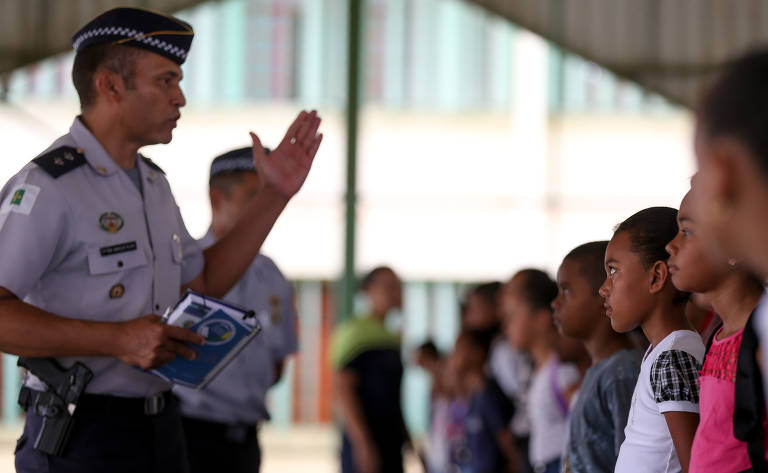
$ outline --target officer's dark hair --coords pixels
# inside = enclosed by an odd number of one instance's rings
[[[768,122],[768,50],[761,50],[746,55],[728,64],[712,85],[701,98],[697,108],[697,119],[700,130],[706,139],[728,136],[737,140],[746,147],[757,162],[765,177],[768,177],[768,134],[765,127]]]
[[[520,286],[523,296],[531,309],[536,310],[543,309],[552,312],[551,303],[557,297],[558,289],[556,282],[545,272],[540,269],[529,269],[520,270],[514,277],[521,277]]]
[[[384,273],[388,272],[395,273],[389,266],[378,266],[367,273],[362,277],[359,283],[359,288],[363,291],[367,291],[375,281],[378,276]]]
[[[604,267],[604,259],[608,241],[595,241],[580,245],[572,250],[565,256],[564,260],[577,262],[581,275],[587,280],[595,295],[597,294],[606,277],[606,273]]]
[[[237,170],[233,170],[231,171],[224,171],[218,173],[209,179],[209,187],[212,189],[217,189],[230,196],[233,189],[242,182],[246,173],[255,171]]]
[[[499,292],[501,288],[501,283],[497,281],[493,281],[477,285],[470,290],[468,293],[476,295],[489,305],[496,305],[498,297]]]
[[[105,44],[95,44],[77,52],[74,59],[72,70],[72,80],[79,97],[81,109],[85,109],[96,102],[96,91],[93,79],[96,72],[103,67],[120,76],[128,89],[133,89],[136,69],[135,64],[136,58],[143,54],[142,50],[134,47],[103,43]]]
[[[666,250],[666,246],[677,234],[679,230],[677,219],[678,210],[667,207],[652,207],[640,211],[631,216],[617,226],[614,232],[614,236],[622,232],[628,233],[630,240],[630,249],[639,256],[644,267],[649,270],[656,262],[661,261],[666,263],[670,256]],[[680,303],[686,302],[689,298],[689,294],[678,290],[678,294],[675,298],[675,302]]]

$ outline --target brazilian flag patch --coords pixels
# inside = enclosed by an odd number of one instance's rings
[[[9,213],[11,212],[25,215],[29,215],[33,208],[36,200],[41,189],[37,186],[25,183],[12,190],[9,196],[5,198],[2,207],[0,207],[0,214]]]
[[[13,205],[20,206],[22,202],[25,191],[25,189],[19,189],[14,192],[14,193],[10,202],[10,205]]]

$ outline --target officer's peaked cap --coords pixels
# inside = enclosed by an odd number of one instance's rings
[[[92,20],[77,32],[72,39],[74,51],[79,52],[92,45],[105,43],[110,44],[121,44],[141,48],[161,55],[170,59],[180,65],[184,63],[189,52],[194,34],[193,28],[189,24],[174,17],[143,9],[127,7],[120,7],[106,11]]]

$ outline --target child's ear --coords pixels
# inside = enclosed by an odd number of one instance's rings
[[[662,291],[669,277],[669,271],[667,263],[663,261],[656,261],[650,269],[649,278],[650,276],[650,283],[649,292],[653,295]]]

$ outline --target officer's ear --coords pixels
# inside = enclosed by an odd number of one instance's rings
[[[221,210],[221,209],[229,197],[229,193],[225,190],[219,187],[209,187],[209,196],[211,204],[212,210],[215,211]]]
[[[94,75],[94,87],[98,96],[110,103],[117,103],[121,102],[126,89],[125,84],[121,75],[109,70],[105,67],[100,67]]]

